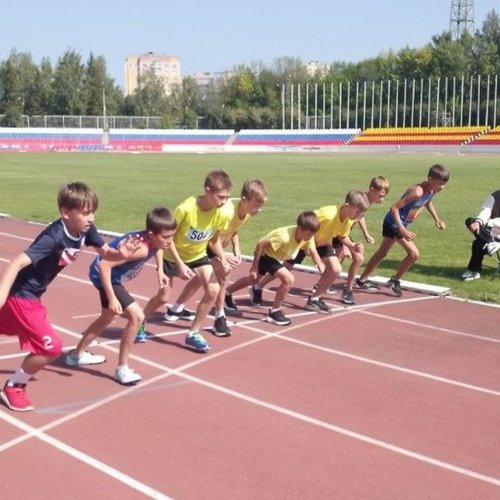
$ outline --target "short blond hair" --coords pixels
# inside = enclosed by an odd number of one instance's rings
[[[228,174],[224,171],[219,169],[211,171],[206,177],[204,183],[204,187],[216,192],[224,190],[230,190],[232,186],[232,182]]]
[[[387,194],[389,191],[389,181],[383,176],[376,176],[378,177],[373,177],[370,182],[369,189],[371,189],[377,191],[385,190]]]
[[[349,205],[353,206],[363,212],[367,211],[370,205],[367,195],[362,191],[353,189],[348,192],[345,199],[345,203]]]
[[[261,180],[257,179],[249,179],[244,182],[241,193],[241,198],[245,198],[248,200],[255,200],[260,203],[264,203],[268,198],[268,193],[267,189],[265,185]]]

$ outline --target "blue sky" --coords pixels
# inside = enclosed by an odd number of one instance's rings
[[[406,46],[420,47],[431,41],[432,36],[449,28],[451,0],[358,0],[354,2],[331,0],[189,0],[97,1],[24,0],[1,2],[0,60],[5,59],[14,48],[21,52],[30,52],[36,64],[46,55],[54,63],[69,48],[80,53],[84,62],[90,53],[104,56],[108,65],[108,73],[118,85],[123,86],[123,61],[126,56],[150,51],[179,56],[183,76],[200,71],[225,71],[239,64],[261,61],[269,65],[275,58],[286,56],[329,63],[340,60],[357,61],[374,56],[392,49],[396,51]],[[499,0],[475,0],[475,28],[480,28],[487,13],[494,9],[500,14]]]

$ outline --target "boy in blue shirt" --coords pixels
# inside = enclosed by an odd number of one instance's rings
[[[103,363],[106,359],[103,355],[90,354],[86,349],[114,319],[116,315],[126,316],[127,322],[121,336],[118,364],[115,373],[115,380],[124,385],[130,385],[135,384],[141,380],[141,376],[128,366],[128,359],[136,334],[144,320],[144,312],[135,300],[125,288],[124,283],[136,277],[150,258],[159,254],[158,258],[162,257],[163,251],[171,246],[177,225],[176,220],[168,208],[158,207],[150,210],[146,216],[146,230],[126,234],[111,241],[110,246],[119,249],[129,238],[134,237],[138,242],[133,251],[119,260],[112,261],[98,257],[92,262],[89,272],[90,279],[99,292],[102,308],[101,315],[87,328],[75,350],[71,351],[65,358],[66,365],[73,367]]]
[[[0,399],[10,410],[23,412],[34,410],[25,387],[32,376],[57,357],[62,352],[62,343],[60,337],[53,329],[47,316],[47,311],[41,299],[48,286],[65,267],[74,262],[85,246],[94,246],[99,255],[114,258],[121,257],[116,249],[111,249],[99,235],[94,224],[94,213],[98,207],[98,198],[95,192],[85,184],[80,182],[65,184],[59,191],[57,200],[61,217],[46,228],[39,234],[29,248],[17,255],[6,268],[0,281],[0,333],[8,335],[17,335],[21,349],[30,351],[13,375],[9,378],[0,394]]]
[[[429,168],[427,180],[409,187],[398,202],[394,203],[384,218],[382,232],[383,238],[379,248],[372,256],[362,274],[356,281],[356,287],[365,289],[377,287],[374,283],[367,279],[385,257],[396,242],[400,244],[406,252],[406,256],[401,262],[395,274],[388,280],[387,285],[394,296],[402,296],[400,280],[403,275],[416,261],[420,255],[419,251],[414,242],[416,235],[408,229],[408,225],[418,217],[421,211],[425,207],[432,217],[438,229],[445,229],[446,225],[439,217],[432,202],[432,198],[444,188],[449,179],[449,172],[444,166],[437,164]]]

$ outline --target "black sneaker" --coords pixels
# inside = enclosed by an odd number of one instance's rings
[[[290,324],[291,320],[285,316],[284,315],[281,310],[280,310],[273,312],[270,310],[268,314],[265,319],[267,320],[265,321],[281,326],[286,326]]]
[[[223,316],[220,317],[215,319],[214,325],[212,329],[212,332],[215,336],[220,337],[227,337],[231,335],[231,331],[228,326],[226,320],[227,319]]]
[[[366,289],[379,289],[378,285],[372,281],[368,279],[364,280],[359,279],[361,278],[356,278],[355,283],[356,288],[368,290]]]
[[[353,294],[354,293],[350,290],[344,289],[342,295],[342,301],[344,304],[351,305],[355,304],[355,300]]]
[[[164,316],[164,320],[168,322],[174,322],[180,319],[188,321],[191,321],[195,319],[196,314],[195,312],[185,308],[178,312],[174,312],[172,309],[168,308]]]
[[[250,289],[250,300],[252,305],[256,306],[260,306],[263,304],[262,299],[262,289],[258,289],[254,284]]]
[[[391,278],[387,283],[387,285],[389,289],[392,294],[400,298],[403,294],[401,287],[400,280],[393,278]]]
[[[234,302],[231,294],[225,294],[225,296],[224,307],[229,311],[236,311],[239,309],[238,308]]]
[[[315,311],[315,312],[327,314],[331,312],[331,308],[320,298],[319,297],[316,301],[310,297],[307,301],[306,305],[306,309],[311,311]]]

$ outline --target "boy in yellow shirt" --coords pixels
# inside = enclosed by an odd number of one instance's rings
[[[339,207],[332,205],[322,207],[314,211],[320,223],[318,231],[314,234],[314,241],[317,252],[321,258],[323,270],[320,278],[306,304],[306,309],[322,313],[327,313],[331,311],[329,307],[321,298],[338,277],[342,269],[339,257],[344,245],[348,249],[359,267],[363,260],[364,249],[362,243],[352,241],[349,235],[352,227],[357,221],[363,217],[369,206],[369,202],[367,196],[364,192],[356,190],[350,190],[347,195],[343,204]],[[261,289],[272,280],[268,276],[260,283],[253,286],[252,291],[253,302],[258,304],[261,300]],[[286,264],[289,270],[296,264],[301,264],[307,254],[299,252],[293,260],[289,260]]]
[[[174,276],[186,279],[196,278],[203,288],[204,294],[195,312],[187,310],[182,303],[174,303],[167,311],[164,318],[170,321],[182,318],[193,321],[185,341],[187,345],[201,352],[206,352],[211,348],[199,331],[217,296],[220,287],[211,262],[207,254],[207,246],[211,241],[211,250],[218,259],[223,269],[229,269],[230,265],[227,260],[222,247],[220,232],[227,229],[229,221],[221,208],[228,200],[232,184],[229,175],[220,169],[208,173],[204,183],[204,193],[198,197],[190,196],[175,208],[174,215],[178,225],[172,245],[163,253],[157,253],[158,275],[160,288],[156,296],[149,301],[144,310],[146,320],[159,306],[167,303]],[[140,332],[137,341],[141,341]]]
[[[215,304],[215,319],[212,333],[216,336],[223,337],[231,335],[231,331],[227,324],[225,313],[225,302],[227,309],[234,311],[238,308],[230,301],[225,301],[226,286],[232,270],[241,263],[241,254],[239,240],[239,232],[249,219],[260,212],[268,196],[267,190],[263,182],[257,179],[252,179],[244,182],[240,199],[236,205],[230,200],[224,204],[221,210],[229,221],[229,226],[220,232],[222,247],[226,248],[231,242],[232,248],[232,254],[227,254],[226,259],[229,264],[228,268],[224,268],[217,256],[212,249],[212,241],[208,245],[207,252],[219,282],[220,288]],[[201,285],[198,279],[193,279],[187,283],[183,291],[176,301],[180,304],[185,304]]]
[[[305,211],[298,215],[296,226],[281,227],[272,231],[259,241],[255,248],[253,262],[248,276],[241,278],[227,288],[226,297],[226,304],[228,300],[232,303],[232,294],[238,290],[254,284],[265,275],[270,274],[273,278],[277,277],[282,283],[276,292],[272,307],[266,317],[266,321],[281,326],[289,325],[292,321],[284,315],[281,308],[284,299],[294,282],[294,275],[283,265],[286,260],[294,257],[301,249],[312,258],[316,265],[322,268],[323,266],[314,245],[314,235],[319,229],[319,219],[313,211]]]

